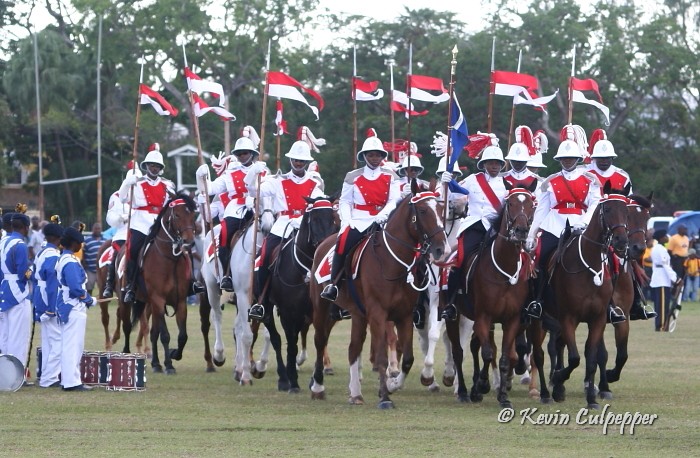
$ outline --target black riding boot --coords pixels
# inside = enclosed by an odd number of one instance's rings
[[[265,298],[263,295],[265,291],[267,281],[269,277],[269,272],[266,266],[260,266],[258,270],[254,272],[255,293],[258,299],[256,303],[252,305],[249,311],[249,318],[261,321],[264,319],[265,313]]]
[[[338,293],[338,289],[335,283],[341,281],[345,262],[345,256],[336,252],[333,258],[332,264],[331,283],[327,285],[321,293],[321,297],[332,302],[331,307],[329,312],[332,319],[338,321],[352,318],[349,312],[339,307],[335,302],[337,299]]]
[[[611,324],[616,325],[626,321],[627,319],[624,314],[624,312],[618,307],[611,303],[608,306],[608,320]]]
[[[224,274],[220,282],[220,288],[225,291],[232,292],[233,288],[232,280],[231,276],[226,274],[229,265],[230,255],[230,249],[226,246],[219,246],[218,249],[218,256],[220,261],[223,268]]]
[[[446,304],[439,314],[439,319],[442,319],[446,321],[455,321],[458,316],[458,312],[454,303],[460,287],[461,269],[454,269],[449,272],[448,276],[446,296]]]
[[[115,261],[116,260],[112,259],[107,270],[107,274],[106,276],[104,288],[102,294],[103,298],[111,298],[113,295],[113,291],[115,272]],[[116,252],[113,256],[116,257]]]
[[[539,271],[537,279],[531,280],[534,284],[534,292],[535,296],[532,301],[523,306],[523,312],[527,317],[535,319],[541,319],[543,309],[542,302],[542,298],[544,295],[547,282],[547,276],[546,272]]]
[[[642,303],[642,298],[637,288],[635,288],[634,293],[634,299],[630,310],[629,319],[632,320],[646,320],[651,318],[655,318],[657,315],[655,311],[647,309]]]
[[[127,263],[126,273],[127,283],[125,287],[124,302],[127,303],[133,303],[135,299],[135,295],[137,275],[137,262],[133,259],[129,259]]]

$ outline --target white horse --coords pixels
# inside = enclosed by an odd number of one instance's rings
[[[253,260],[262,245],[263,240],[274,222],[274,215],[271,210],[271,199],[263,198],[260,203],[258,213],[257,235],[255,238],[254,224],[249,226],[231,249],[230,263],[230,272],[236,297],[237,313],[234,325],[233,334],[236,345],[236,363],[234,369],[234,377],[242,385],[252,385],[252,372],[265,373],[269,346],[269,333],[265,332],[266,343],[260,363],[251,368],[251,351],[253,340],[253,333],[248,320],[248,312],[253,298],[252,283],[251,279]],[[207,233],[201,271],[207,290],[207,295],[211,306],[210,319],[215,331],[215,342],[212,357],[216,365],[221,365],[225,360],[222,330],[222,315],[221,300],[222,292],[219,286],[219,278],[224,275],[224,270],[217,257],[207,256],[212,243],[211,233]],[[213,230],[217,240],[220,229],[217,225]],[[214,259],[218,264],[218,279]],[[257,248],[253,248],[253,238]]]

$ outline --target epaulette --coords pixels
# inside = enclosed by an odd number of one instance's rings
[[[362,168],[356,169],[347,173],[343,183],[345,183],[349,185],[353,185],[354,184],[354,180],[363,173],[364,167]]]
[[[597,175],[589,171],[585,171],[582,175],[588,178],[591,182],[596,183],[599,187],[603,188],[603,185]]]
[[[380,167],[380,169],[382,172],[389,173],[395,181],[396,180],[400,179],[400,178],[393,169],[386,167]]]
[[[541,192],[546,192],[548,188],[549,182],[556,177],[561,175],[561,172],[557,172],[549,176],[541,182],[540,189]]]

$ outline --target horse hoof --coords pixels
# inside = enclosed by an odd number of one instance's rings
[[[588,403],[588,404],[587,408],[590,410],[600,410],[600,406],[598,403],[592,402],[594,403]]]
[[[516,365],[514,369],[516,375],[520,375],[524,374],[527,369],[527,365],[525,361],[522,359],[518,359],[518,363]]]
[[[251,380],[240,380],[239,384],[241,385],[239,386],[251,386],[253,385],[253,381]]]
[[[206,372],[209,373],[215,373],[216,371],[216,369],[212,366],[210,366],[206,368]]]
[[[326,398],[325,390],[317,393],[312,391],[311,394],[311,399],[314,400],[325,400]]]
[[[461,394],[458,394],[457,397],[457,401],[461,403],[466,404],[471,403],[470,397],[465,393]]]
[[[438,384],[434,383],[428,387],[428,391],[433,392],[431,393],[436,393],[440,391],[440,388]]]
[[[428,377],[424,377],[422,374],[420,377],[420,381],[422,385],[427,387],[431,386],[434,382],[434,376]]]
[[[331,367],[326,367],[328,368],[324,368],[323,373],[324,371],[324,375],[333,376],[335,375],[334,369]]]
[[[152,367],[153,374],[154,373],[162,373],[163,371],[163,370],[162,366],[158,365],[156,365]]]
[[[609,383],[613,383],[619,381],[619,375],[614,372],[615,371],[610,370],[606,370],[606,378]]]
[[[394,408],[394,404],[393,401],[389,400],[385,400],[387,401],[380,401],[378,404],[378,408],[381,410],[387,410],[392,409]]]
[[[483,401],[483,395],[480,393],[473,391],[472,391],[470,395],[470,401],[474,403],[479,403]]]
[[[239,371],[234,371],[234,379],[236,382],[240,382],[241,381],[242,373]]]
[[[293,387],[288,390],[289,395],[290,394],[299,394],[300,392],[301,391],[299,387]]]
[[[364,405],[365,403],[363,398],[362,395],[358,395],[360,396],[355,396],[350,398],[349,400],[349,404],[352,405]]]
[[[263,378],[266,372],[267,371],[258,371],[258,370],[254,363],[251,368],[251,374],[254,378],[259,379]]]
[[[506,400],[507,401],[502,401],[499,403],[501,408],[501,409],[510,408],[508,409],[513,409],[513,405],[510,401]]]
[[[396,378],[400,375],[400,371],[396,370],[397,371],[390,371],[388,374],[390,378]]]
[[[176,349],[172,349],[171,351],[170,349],[170,355],[171,359],[178,361],[180,361],[182,358],[182,352]]]
[[[563,385],[554,385],[554,386],[552,390],[552,398],[553,398],[555,402],[561,402],[565,401],[566,397],[566,391]]]
[[[477,386],[480,394],[488,394],[490,391],[490,384],[487,379],[487,381],[480,381]]]
[[[613,393],[609,391],[600,391],[598,394],[599,397],[604,400],[612,400],[613,398]]]
[[[544,398],[540,398],[540,403],[545,405],[552,404],[553,402],[552,398],[548,397],[542,397]]]
[[[520,380],[520,384],[523,385],[529,385],[531,382],[531,378],[528,376],[524,377],[523,376]]]
[[[540,398],[540,391],[534,388],[530,390],[529,389],[528,396],[533,399],[537,399]]]
[[[290,382],[278,381],[278,391],[283,392],[289,391],[291,387]]]
[[[454,383],[455,377],[456,376],[443,376],[443,377],[442,381],[444,386],[448,387],[452,387]]]
[[[176,375],[176,369],[174,368],[168,368],[165,370],[165,374],[168,375]]]
[[[218,367],[222,367],[225,363],[226,359],[224,358],[223,360],[219,361],[215,359],[213,359],[213,361],[214,365]]]

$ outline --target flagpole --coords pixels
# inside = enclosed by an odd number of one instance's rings
[[[253,237],[252,254],[250,274],[249,289],[252,295],[254,291],[254,278],[255,262],[257,251],[258,220],[257,209],[260,199],[261,174],[259,173],[256,178],[256,195],[253,207]],[[263,158],[264,150],[265,127],[266,125],[265,118],[267,103],[269,86],[268,75],[270,66],[271,44],[271,40],[268,40],[268,48],[265,72],[265,89],[263,95],[260,142],[259,149],[260,158]],[[277,162],[278,170],[280,161],[278,150]]]
[[[352,158],[353,170],[357,168],[357,160],[356,156],[358,139],[357,112],[357,107],[355,77],[357,76],[356,51],[356,47],[357,46],[353,45],[353,72],[351,82],[352,110],[353,132],[353,145],[351,153]]]
[[[98,25],[97,67],[96,69],[97,77],[97,85],[96,90],[97,94],[96,105],[96,112],[97,124],[96,128],[97,140],[97,157],[98,175],[96,185],[97,190],[96,194],[97,206],[97,221],[102,222],[102,193],[103,189],[102,174],[102,167],[101,156],[102,152],[101,145],[101,60],[102,38],[102,23],[103,19],[100,15]]]
[[[193,128],[197,149],[199,167],[205,163],[202,150],[200,133],[198,124],[198,120],[194,108],[194,103],[191,89],[187,83],[187,93],[190,106],[190,116]],[[204,180],[204,203],[200,211],[204,214],[204,220],[209,228],[212,246],[216,247],[216,243],[211,216],[211,210],[209,197],[208,183],[206,177]],[[214,249],[214,264],[217,281],[221,280],[219,268],[218,250]],[[186,57],[185,46],[183,41],[182,46],[185,68],[188,68],[188,62]],[[206,234],[206,226],[204,232]]]
[[[514,128],[514,120],[516,105],[514,102],[512,106],[508,137],[508,149],[509,151],[512,144],[512,135]],[[517,69],[517,73],[520,73],[521,68],[522,54],[522,50],[520,50],[519,53]],[[519,97],[516,94],[513,101],[515,102],[515,97]],[[509,163],[507,163],[507,171],[508,167]]]
[[[144,64],[145,58],[142,54],[141,61],[141,65],[138,90],[134,137],[132,153],[132,174],[136,177],[136,167],[138,156],[137,150],[141,105],[141,86],[143,82]],[[131,185],[130,190],[129,214],[127,219],[126,234],[126,239],[125,243],[126,247],[126,257],[128,261],[130,258],[130,245],[131,241],[130,232],[131,219],[133,210],[134,189],[135,185]]]
[[[449,95],[450,97],[448,106],[447,129],[447,137],[445,159],[446,171],[453,172],[453,170],[446,170],[450,162],[451,152],[451,132],[454,127],[452,124],[452,102],[454,95],[454,88],[456,76],[456,66],[457,62],[456,58],[458,51],[456,43],[452,50],[452,55],[449,88]],[[443,187],[444,205],[442,218],[444,226],[446,219],[447,221],[448,205],[448,183],[444,183]]]
[[[389,58],[388,63],[390,71],[390,108],[390,124],[391,134],[392,154],[392,158],[393,162],[396,162],[395,141],[395,123],[394,110],[392,109],[393,101],[394,82],[393,79],[393,70],[394,60]]]
[[[574,77],[575,71],[576,50],[575,45],[572,49],[572,62],[571,73],[569,81],[568,90],[569,99],[568,103],[568,124],[572,124],[573,109],[572,90],[572,78]]]
[[[490,86],[488,102],[487,127],[487,132],[490,133],[492,132],[492,122],[493,100],[493,96],[495,88],[495,84],[493,81],[493,73],[495,70],[495,48],[496,38],[494,35],[492,43],[491,66],[491,71]]]
[[[409,43],[409,65],[407,77],[407,87],[408,109],[407,137],[407,154],[408,158],[406,170],[410,169],[411,163],[411,124],[411,86],[412,64],[412,43]]]
[[[44,195],[43,172],[43,160],[42,135],[41,114],[40,89],[39,68],[37,34],[36,27],[33,27],[33,34],[34,61],[35,79],[36,108],[37,124],[37,136],[38,158],[38,165],[39,169],[38,178],[38,195],[39,213],[40,219],[44,220]]]

